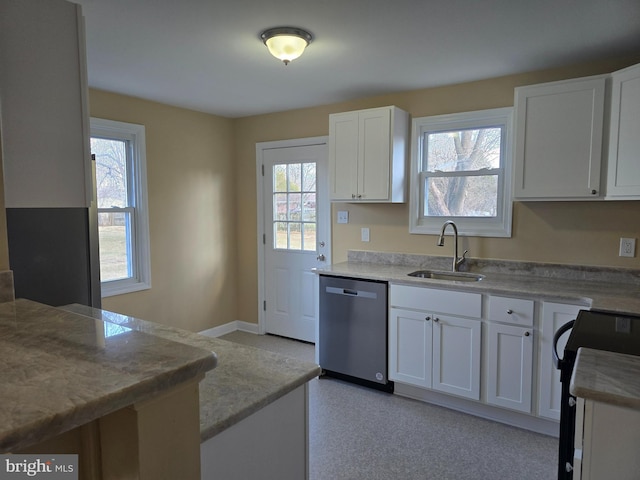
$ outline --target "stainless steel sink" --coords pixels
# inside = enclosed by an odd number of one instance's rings
[[[452,281],[473,282],[479,281],[483,279],[485,275],[463,272],[442,271],[424,270],[420,270],[409,273],[408,276],[423,278],[428,278],[438,280]]]

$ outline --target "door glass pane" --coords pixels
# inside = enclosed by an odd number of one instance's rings
[[[302,195],[302,220],[306,222],[316,222],[316,193],[306,193]]]
[[[303,238],[303,250],[308,251],[316,251],[316,223],[303,223],[303,230],[304,233]]]
[[[275,249],[283,249],[311,251],[316,251],[316,222],[317,218],[316,195],[316,163],[296,163],[274,165],[272,169],[274,190],[273,197],[273,244]]]
[[[287,192],[287,180],[286,165],[274,165],[273,170],[273,192]]]
[[[302,191],[307,192],[316,192],[316,163],[306,163],[302,165],[302,171],[303,175],[302,180]]]
[[[297,192],[301,191],[301,164],[290,164],[287,166],[288,174],[288,186],[287,191],[292,192]]]
[[[98,216],[99,248],[101,281],[108,281],[132,278],[131,261],[132,241],[130,215],[128,212],[100,212]]]
[[[128,142],[121,140],[95,138],[91,138],[91,151],[96,155],[96,183],[98,203],[98,208],[125,207],[130,206],[128,200],[127,177],[127,156]]]
[[[274,195],[274,202],[273,206],[274,220],[278,220],[285,221],[287,220],[287,193],[279,193]]]
[[[288,197],[288,206],[289,220],[297,221],[301,221],[301,209],[302,195],[299,193],[290,193]]]
[[[289,250],[301,250],[302,239],[301,235],[302,225],[301,223],[289,223]]]
[[[277,249],[288,249],[288,237],[287,222],[274,222],[274,247]]]

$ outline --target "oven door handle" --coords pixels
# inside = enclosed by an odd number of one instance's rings
[[[560,327],[555,333],[553,339],[553,346],[552,351],[554,364],[557,369],[561,369],[560,363],[563,361],[559,358],[557,350],[557,344],[560,338],[563,334],[569,330],[574,326],[575,320],[571,320],[565,324]]]

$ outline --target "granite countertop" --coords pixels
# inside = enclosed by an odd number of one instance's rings
[[[168,340],[215,351],[218,358],[218,365],[215,370],[208,372],[200,384],[200,407],[201,441],[205,441],[319,375],[321,370],[318,365],[301,361],[282,355],[202,335],[124,315],[79,305],[62,307],[71,311],[154,335]]]
[[[38,443],[132,404],[148,399],[169,388],[199,377],[216,366],[216,356],[212,351],[173,341],[132,328],[105,328],[105,323],[66,311],[27,300],[21,299],[0,304],[0,357],[2,365],[0,376],[0,453],[7,453]]]
[[[637,356],[579,347],[570,385],[570,392],[574,396],[629,408],[640,409],[640,357]]]
[[[350,261],[335,264],[313,270],[318,274],[385,281],[395,284],[409,285],[520,297],[576,304],[598,310],[640,314],[640,286],[636,281],[637,271],[625,272],[623,281],[617,281],[623,275],[609,269],[602,269],[602,280],[598,280],[598,269],[592,268],[578,270],[574,269],[565,276],[565,272],[556,266],[548,267],[521,262],[474,262],[470,271],[484,275],[483,280],[476,282],[465,282],[418,278],[407,276],[410,272],[422,269],[451,270],[450,258],[446,259],[447,267],[439,257],[432,266],[424,262],[418,265],[415,261],[411,264],[397,264]],[[408,255],[402,255],[397,261],[411,263],[411,259],[407,260]]]

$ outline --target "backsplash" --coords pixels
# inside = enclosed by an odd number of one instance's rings
[[[558,264],[472,258],[468,258],[460,267],[460,271],[516,275],[525,275],[577,281],[594,281],[612,283],[621,283],[640,286],[640,270],[624,268]],[[452,269],[452,257],[399,253],[349,250],[347,256],[349,262],[394,265],[403,265],[447,271]]]

